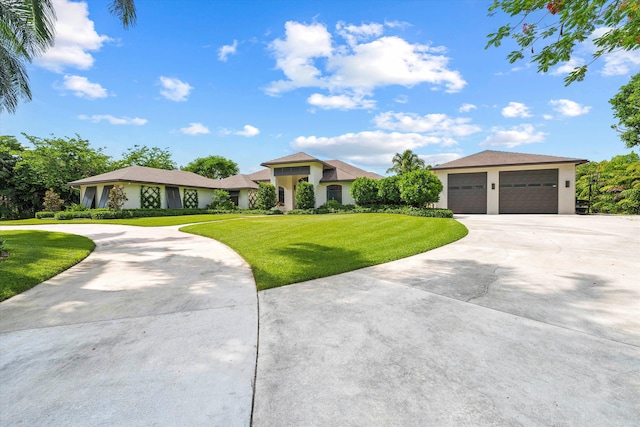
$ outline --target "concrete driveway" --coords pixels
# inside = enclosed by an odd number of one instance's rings
[[[31,426],[244,426],[250,425],[257,342],[257,299],[253,277],[249,267],[235,252],[213,240],[180,232],[173,228],[148,228],[111,225],[53,225],[36,228],[85,235],[96,242],[97,248],[87,259],[56,277],[0,304],[0,424]]]
[[[260,338],[253,426],[296,426],[555,425],[637,426],[640,419],[640,217],[591,216],[482,216],[459,216],[471,233],[456,243],[408,259],[260,293]]]

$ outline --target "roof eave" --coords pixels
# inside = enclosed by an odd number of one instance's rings
[[[498,164],[478,165],[456,166],[448,166],[444,165],[432,167],[430,170],[440,170],[463,169],[469,169],[486,168],[493,167],[516,166],[546,165],[557,164],[563,164],[572,163],[576,165],[583,164],[589,162],[589,160],[583,159],[573,159],[573,160],[537,162],[515,163],[502,163]]]

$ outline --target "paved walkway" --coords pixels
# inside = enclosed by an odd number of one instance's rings
[[[67,225],[39,227],[85,235],[96,241],[97,249],[82,263],[25,293],[0,304],[0,419],[3,425],[201,425],[246,426],[250,424],[256,355],[259,350],[253,418],[253,426],[587,425],[636,425],[640,415],[640,217],[572,216],[465,216],[458,218],[471,230],[468,237],[445,247],[402,260],[323,279],[260,292],[260,343],[257,349],[257,298],[250,270],[235,253],[219,243],[166,228]]]
[[[36,228],[84,235],[95,241],[97,248],[86,260],[48,281],[0,304],[0,424],[32,426],[246,426],[250,424],[257,341],[257,299],[251,271],[241,258],[227,247],[213,240],[183,233],[171,228],[150,228],[109,225],[51,225]]]

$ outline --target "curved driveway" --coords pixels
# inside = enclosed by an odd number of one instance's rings
[[[253,426],[584,425],[635,425],[640,416],[640,217],[574,216],[480,216],[458,217],[471,231],[465,239],[417,256],[332,277],[260,292],[260,334],[253,415]],[[217,242],[169,229],[90,225],[46,227],[85,235],[97,241],[97,249],[87,260],[42,285],[0,304],[0,418],[4,424],[50,425],[250,425],[257,328],[256,293],[249,269],[235,253]]]
[[[251,270],[236,253],[216,241],[180,232],[173,228],[152,228],[97,224],[37,226],[37,228],[83,235],[95,241],[96,249],[82,262],[54,278],[0,304],[0,425],[57,426],[143,426],[158,425],[247,426],[250,422],[257,344],[257,299]]]

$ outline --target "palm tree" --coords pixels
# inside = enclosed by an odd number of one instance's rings
[[[425,168],[425,164],[424,160],[420,159],[417,154],[413,153],[412,150],[407,149],[402,153],[396,153],[392,160],[392,167],[385,172],[389,173],[392,172],[400,175],[411,171]]]
[[[30,100],[32,96],[29,84],[25,63],[32,61],[34,57],[42,54],[54,44],[56,15],[51,0],[1,0],[0,5],[0,114],[4,109],[10,113],[15,113],[20,98]],[[109,6],[109,11],[119,19],[125,28],[136,25],[136,12],[134,0],[112,0]]]

